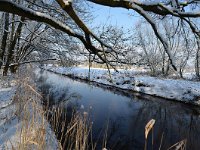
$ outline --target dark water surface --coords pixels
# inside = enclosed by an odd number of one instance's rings
[[[154,131],[154,145],[153,149],[159,149],[160,144],[163,134],[161,149],[166,149],[177,142],[182,140],[187,139],[187,150],[200,150],[200,112],[198,107],[190,106],[184,104],[150,96],[137,96],[133,94],[128,95],[92,85],[83,82],[72,80],[72,79],[41,70],[37,70],[36,73],[38,81],[38,87],[46,97],[47,93],[52,104],[62,101],[66,101],[66,109],[69,105],[68,104],[73,104],[73,107],[79,111],[84,111],[89,112],[90,119],[93,123],[93,141],[98,141],[97,148],[102,147],[102,140],[108,124],[107,139],[107,148],[111,149],[130,150],[143,150],[145,141],[144,136],[144,128],[147,122],[152,118],[156,120]],[[148,149],[152,149],[151,144],[151,134],[149,134]]]

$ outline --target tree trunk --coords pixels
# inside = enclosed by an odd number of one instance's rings
[[[0,55],[0,69],[2,67],[3,63],[3,59],[5,52],[7,43],[6,45],[6,42],[8,37],[9,23],[9,13],[5,13],[5,18],[4,22],[5,20],[4,27],[4,31],[1,44]]]
[[[197,78],[200,79],[200,72],[199,63],[199,59],[200,55],[199,57],[200,53],[199,55],[200,51],[200,46],[199,41],[197,42],[198,46],[196,54],[195,63],[195,70]]]
[[[162,73],[164,76],[165,72],[165,51],[163,51],[162,60]]]
[[[14,49],[17,42],[17,39],[20,37],[23,25],[23,23],[25,19],[24,19],[22,16],[21,21],[18,26],[13,39],[11,42],[10,46],[8,50],[8,55],[5,67],[4,68],[3,75],[6,76],[7,74],[10,63],[12,61],[14,52]]]
[[[180,78],[184,79],[183,78],[183,72],[182,67],[179,68],[179,72]]]
[[[166,67],[165,76],[168,76],[169,75],[169,71],[170,63],[168,59]]]

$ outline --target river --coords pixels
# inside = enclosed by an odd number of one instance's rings
[[[46,96],[48,95],[51,106],[64,100],[67,104],[65,105],[66,109],[71,110],[67,107],[72,106],[78,111],[84,111],[89,113],[90,120],[93,122],[92,129],[93,141],[97,143],[97,149],[101,147],[104,134],[103,134],[108,125],[107,136],[107,148],[116,150],[120,149],[121,150],[140,150],[144,149],[145,138],[144,137],[144,129],[147,122],[151,119],[155,119],[156,121],[154,128],[153,142],[154,141],[153,149],[159,149],[162,138],[161,149],[166,149],[177,142],[187,139],[187,149],[194,150],[200,150],[200,112],[198,107],[193,106],[177,102],[171,101],[156,97],[137,94],[130,92],[130,94],[125,94],[122,92],[97,86],[96,85],[71,79],[65,76],[58,75],[44,70],[37,70],[36,72],[38,84],[38,87],[42,93]],[[148,143],[148,149],[152,149],[151,142],[151,134],[149,134]]]

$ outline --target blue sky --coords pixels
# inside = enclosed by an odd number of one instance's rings
[[[91,4],[93,8],[91,9],[93,12],[94,18],[95,16],[94,22],[90,25],[88,26],[93,27],[101,24],[106,25],[116,25],[120,27],[122,27],[123,26],[126,30],[126,28],[129,29],[133,28],[134,24],[138,22],[139,17],[138,16],[134,11],[120,8],[112,8],[110,7],[93,4]],[[134,13],[134,17],[133,15]]]

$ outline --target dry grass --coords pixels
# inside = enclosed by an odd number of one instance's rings
[[[49,143],[47,143],[47,129],[48,123],[44,115],[45,113],[41,104],[41,95],[35,90],[34,86],[30,80],[31,79],[27,77],[25,78],[19,78],[18,80],[19,82],[15,97],[14,96],[14,101],[16,108],[16,115],[18,118],[21,125],[20,126],[16,134],[18,135],[20,140],[17,143],[13,144],[13,149],[21,150],[34,149],[42,150],[47,149]]]
[[[152,149],[153,147],[153,141],[154,143],[153,138],[153,130],[155,122],[155,121],[156,120],[152,119],[146,124],[145,129],[145,145],[144,150],[148,149],[147,148],[147,145],[148,135],[151,130],[152,132]]]
[[[145,129],[145,143],[144,150],[145,150],[149,149],[147,147],[148,136],[151,131],[152,135],[152,139],[151,143],[152,141],[151,149],[155,149],[153,148],[154,140],[154,136],[153,132],[155,123],[156,121],[153,119],[152,119],[146,124]],[[187,139],[183,140],[179,142],[176,143],[167,149],[168,150],[186,150],[186,148],[187,140],[185,140]],[[162,145],[163,137],[164,134],[162,134],[161,140],[159,148],[159,150],[161,150]]]
[[[36,88],[33,81],[32,82],[33,75],[30,71],[26,71],[26,73],[23,72],[23,78],[18,78],[18,87],[14,98],[14,102],[16,109],[16,113],[15,113],[18,118],[21,125],[18,129],[16,134],[19,138],[19,141],[15,143],[10,142],[11,146],[13,150],[21,150],[38,149],[36,150],[54,149],[49,145],[53,144],[48,142],[57,143],[57,148],[55,149],[66,149],[81,150],[85,150],[89,148],[89,138],[91,131],[92,126],[89,120],[88,121],[87,113],[82,114],[80,113],[74,113],[72,117],[70,122],[66,121],[70,118],[67,118],[64,108],[63,109],[62,104],[52,108],[53,109],[46,109],[43,107],[41,102],[42,96],[35,90]],[[54,132],[51,135],[48,130],[49,124],[50,123],[51,127]],[[54,135],[58,138],[57,142]],[[49,123],[48,123],[47,119],[49,119]]]
[[[85,112],[84,114],[78,113],[74,113],[71,118],[69,122],[67,117],[65,111],[64,113],[65,109],[60,105],[58,107],[54,107],[46,114],[49,121],[53,129],[60,144],[62,144],[62,149],[67,149],[72,150],[70,149],[77,150],[86,150],[90,147],[89,142],[90,144],[89,140],[90,132],[91,134],[92,125],[88,119],[87,115]]]
[[[169,148],[167,149],[170,150],[186,150],[187,140],[185,140],[187,139],[183,140],[179,142],[176,143]]]
[[[11,143],[13,150],[23,150],[36,149],[38,150],[53,149],[50,142],[53,142],[57,144],[57,149],[80,150],[95,149],[96,145],[91,140],[92,128],[92,124],[88,117],[88,113],[73,113],[73,114],[69,122],[69,118],[67,118],[65,111],[62,104],[52,108],[50,110],[48,106],[44,108],[41,103],[42,96],[36,90],[34,83],[31,79],[32,75],[30,72],[26,71],[26,73],[23,77],[18,79],[18,88],[14,100],[16,108],[16,114],[21,122],[21,125],[17,133],[21,139],[16,143]],[[147,148],[148,135],[152,130],[152,148],[153,146],[153,131],[155,120],[151,119],[147,124],[145,128],[145,142],[144,149],[146,150]],[[186,139],[170,147],[169,149],[186,150]],[[106,150],[107,144],[107,130],[103,141],[102,148]],[[48,130],[49,122],[57,138],[57,143],[55,140],[54,134],[50,134]],[[162,142],[162,138],[160,146],[161,148]],[[108,131],[108,125],[107,128]]]
[[[52,108],[51,110],[45,110],[37,100],[37,99],[30,99],[30,94],[25,93],[23,97],[24,100],[26,99],[28,101],[22,101],[19,103],[17,110],[19,118],[22,123],[21,128],[17,131],[20,136],[20,140],[13,149],[21,150],[34,149],[41,150],[48,149],[48,144],[46,140],[48,123],[46,120],[47,117],[55,134],[58,139],[58,148],[60,149],[87,150],[89,147],[89,141],[88,141],[92,125],[90,124],[86,114],[74,113],[70,123],[67,123],[67,118],[66,114],[61,106]],[[40,97],[35,95],[36,98]],[[27,93],[28,88],[26,88]]]

